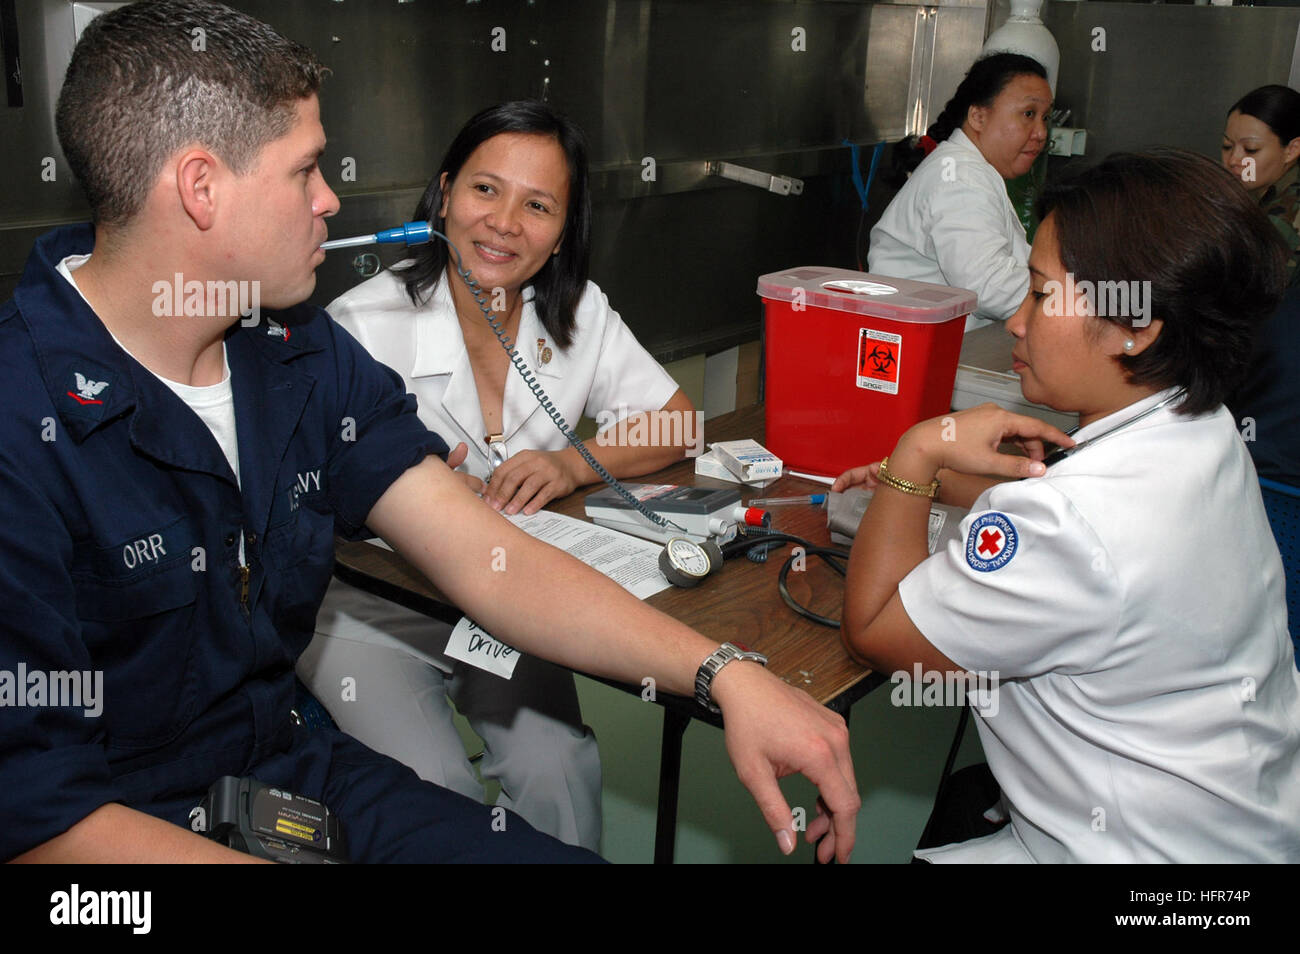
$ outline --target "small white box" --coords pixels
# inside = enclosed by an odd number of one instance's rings
[[[716,442],[710,446],[715,457],[734,474],[746,483],[779,477],[782,473],[783,461],[752,439]]]
[[[695,458],[695,472],[697,476],[704,476],[737,484],[744,483],[749,486],[761,489],[773,483],[776,478],[771,478],[753,481],[743,481],[729,470],[710,450]]]

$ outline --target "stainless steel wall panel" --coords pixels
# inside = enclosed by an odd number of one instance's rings
[[[664,361],[696,353],[716,351],[759,336],[761,303],[755,292],[757,276],[796,264],[827,261],[845,265],[857,220],[855,196],[834,178],[811,179],[803,195],[793,200],[742,187],[650,197],[632,202],[604,202],[597,204],[592,275],[646,347]]]
[[[283,2],[279,0],[236,0],[234,6],[272,24],[281,32],[310,47],[333,71],[322,89],[322,120],[330,140],[326,158],[343,193],[425,184],[432,165],[462,122],[480,108],[507,98],[540,94],[540,60],[529,7],[524,4],[436,2],[398,4],[395,0]],[[343,157],[355,159],[356,182],[339,181]],[[505,29],[506,52],[492,52],[493,28]]]
[[[986,13],[983,8],[971,6],[941,6],[938,10],[935,39],[936,51],[931,79],[931,85],[927,126],[935,120],[973,63],[979,56],[986,34]]]
[[[899,139],[906,134],[909,104],[914,101],[910,79],[919,8],[915,5],[887,4],[871,4],[868,15],[868,39],[865,62],[864,97],[864,114],[872,127],[864,139]]]
[[[913,29],[913,40],[909,68],[905,130],[906,134],[923,134],[928,127],[929,100],[934,57],[935,36],[938,17],[938,9],[931,6],[916,7]]]
[[[1088,156],[1098,158],[1111,152],[1160,145],[1180,146],[1217,158],[1226,110],[1243,93],[1263,84],[1287,82],[1300,20],[1300,7],[1210,7],[1091,2],[1048,3],[1046,21],[1062,50],[1057,99],[1075,110],[1071,124],[1088,130]],[[1105,52],[1093,50],[1095,29],[1104,29]]]
[[[983,5],[876,3],[869,7],[864,105],[870,127],[861,140],[895,140],[913,132],[923,132],[934,119],[978,55],[984,39],[986,15]]]
[[[760,309],[753,289],[757,275],[798,262],[852,265],[861,209],[850,183],[846,139],[866,145],[903,132],[917,4],[826,0],[801,4],[762,0],[432,0],[228,0],[313,49],[334,72],[322,90],[322,117],[330,141],[321,167],[344,203],[330,230],[337,238],[407,219],[452,135],[473,111],[502,100],[540,95],[579,121],[590,139],[596,214],[593,274],[650,349],[664,356],[718,348],[758,335]],[[28,84],[26,107],[0,114],[0,171],[7,183],[0,200],[0,294],[8,294],[33,236],[48,224],[85,217],[85,206],[61,159],[57,183],[39,185],[39,159],[56,151],[51,121],[53,94],[42,86],[45,15],[66,12],[66,0],[17,0]],[[985,17],[985,0],[923,5],[938,10],[928,70],[938,80],[969,65],[969,27]],[[803,195],[782,197],[705,175],[708,161],[725,160],[806,180]],[[351,267],[354,252],[333,253],[319,271],[315,300],[323,303],[359,280]],[[643,180],[641,160],[650,155],[658,164],[654,181]],[[505,30],[506,51],[492,50],[493,29]],[[791,47],[795,28],[803,30],[803,53]]]
[[[858,118],[868,8],[862,5],[837,3],[782,5],[729,0],[701,3],[684,0],[665,0],[653,4],[646,104],[646,148],[663,159],[735,155],[760,150],[822,145],[844,136],[849,123]],[[805,52],[792,50],[795,29],[804,31]]]
[[[631,3],[606,0],[605,9],[601,84],[591,92],[600,102],[601,128],[587,127],[590,135],[600,134],[594,159],[600,163],[638,163],[646,154],[645,137],[647,72],[648,68],[652,4],[649,0]],[[566,85],[563,94],[570,110],[573,102]]]
[[[58,146],[54,128],[52,84],[61,84],[63,65],[53,67],[47,63],[46,47],[71,51],[73,34],[71,5],[57,0],[17,0],[16,10],[22,69],[24,105],[13,109],[0,105],[0,204],[0,226],[42,221],[68,220],[84,217],[85,203]],[[0,259],[0,275],[13,274],[22,265],[5,258]],[[53,181],[45,174],[47,157],[53,159]]]

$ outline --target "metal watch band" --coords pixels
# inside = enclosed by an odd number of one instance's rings
[[[698,704],[712,713],[720,715],[721,709],[712,700],[711,689],[712,681],[720,670],[728,663],[738,659],[754,661],[766,666],[768,659],[760,653],[749,651],[728,642],[723,644],[703,661],[697,672],[695,682],[695,699]]]
[[[888,471],[888,457],[884,457],[880,463],[876,479],[881,483],[905,494],[927,497],[933,499],[937,497],[940,482],[936,477],[928,484],[919,484],[894,475]]]

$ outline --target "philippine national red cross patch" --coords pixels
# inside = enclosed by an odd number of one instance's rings
[[[974,569],[981,572],[990,572],[1005,566],[1013,557],[1018,547],[1018,534],[1012,522],[1001,512],[987,512],[979,516],[972,524],[969,532],[965,550],[967,562]]]

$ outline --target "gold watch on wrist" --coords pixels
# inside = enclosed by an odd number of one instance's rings
[[[877,480],[881,483],[903,493],[933,499],[937,497],[940,486],[940,482],[937,477],[928,484],[919,484],[894,475],[888,472],[887,466],[889,457],[885,457],[880,463]]]

